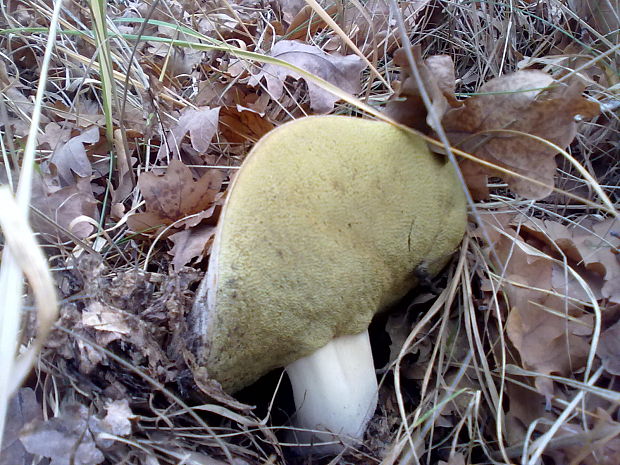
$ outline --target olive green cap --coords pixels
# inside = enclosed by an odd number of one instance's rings
[[[198,292],[191,317],[192,331],[199,336],[193,347],[198,363],[230,393],[241,389],[276,367],[282,367],[317,350],[336,336],[364,332],[375,314],[394,303],[416,285],[416,270],[422,264],[432,276],[443,267],[462,239],[466,223],[466,201],[452,166],[444,157],[432,154],[423,139],[384,122],[341,116],[311,116],[286,123],[261,138],[244,161],[229,190],[218,228],[207,274]]]

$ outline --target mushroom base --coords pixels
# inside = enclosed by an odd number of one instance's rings
[[[368,422],[372,417],[376,408],[378,388],[374,367],[368,332],[364,332],[357,335],[338,337],[312,354],[296,361],[285,367],[292,384],[294,399],[297,410],[292,422],[296,429],[292,431],[290,441],[299,444],[298,452],[318,454],[338,454],[346,447],[353,445],[362,439]]]

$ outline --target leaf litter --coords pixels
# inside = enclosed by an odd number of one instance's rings
[[[136,21],[116,23],[122,32],[151,36],[135,51],[139,59],[130,67],[119,58],[118,69],[131,69],[128,81],[117,79],[116,85],[127,92],[125,118],[113,114],[115,160],[110,161],[102,135],[105,118],[99,107],[100,91],[80,66],[92,62],[93,45],[77,39],[72,55],[59,49],[54,66],[56,90],[44,115],[38,146],[41,153],[33,182],[32,220],[56,267],[63,308],[59,329],[52,335],[41,358],[39,381],[17,392],[17,415],[11,416],[2,455],[24,464],[37,454],[49,463],[114,463],[130,454],[138,464],[176,463],[189,457],[196,463],[220,464],[225,455],[211,430],[179,408],[173,396],[198,406],[213,400],[208,421],[221,430],[235,463],[285,463],[291,459],[273,431],[260,422],[249,404],[266,404],[256,397],[233,399],[193,364],[185,343],[185,315],[204,270],[227,185],[226,181],[255,141],[285,121],[311,113],[356,113],[352,107],[338,104],[338,98],[290,69],[268,63],[251,63],[225,51],[201,51],[159,41],[165,38],[198,43],[196,38],[176,26],[194,27],[208,38],[286,61],[380,107],[395,120],[435,138],[439,129],[429,117],[403,49],[397,50],[399,37],[393,14],[384,0],[326,8],[353,41],[391,83],[391,90],[367,79],[366,64],[302,1],[278,0],[268,18],[256,4],[246,0],[208,10],[172,0],[164,8],[108,6],[110,18]],[[426,290],[384,323],[387,339],[380,407],[362,453],[346,453],[351,463],[395,463],[404,446],[399,394],[409,415],[421,419],[418,456],[430,463],[486,463],[503,448],[518,463],[530,437],[543,435],[598,367],[603,370],[596,388],[618,392],[620,299],[619,230],[617,220],[578,203],[559,205],[552,191],[559,178],[591,202],[597,201],[589,187],[558,155],[565,148],[613,193],[617,163],[617,119],[607,110],[617,99],[617,82],[609,52],[593,63],[591,52],[605,53],[613,33],[601,12],[585,2],[569,2],[576,11],[587,11],[580,38],[594,47],[588,50],[565,35],[546,34],[545,25],[566,26],[563,9],[546,2],[527,2],[528,14],[516,7],[516,37],[527,29],[541,41],[528,47],[514,40],[500,58],[496,49],[503,19],[500,5],[421,1],[403,3],[406,27],[424,39],[412,52],[432,105],[452,145],[492,165],[461,158],[462,171],[483,215],[470,241],[471,292],[462,286],[464,300],[472,302],[473,313],[465,318],[458,304],[426,324],[401,362],[402,392],[394,392],[391,369],[414,325],[433,302],[435,290]],[[543,455],[557,464],[618,463],[618,406],[595,395],[587,395],[581,413],[565,421]],[[8,43],[0,68],[0,79],[9,109],[5,127],[18,147],[26,133],[32,94],[28,78],[39,63],[35,36]],[[39,27],[48,20],[24,2],[11,2],[10,13],[24,27]],[[428,417],[454,385],[467,392]],[[470,347],[475,348],[476,368],[469,367],[461,381],[456,377]],[[90,23],[90,15],[76,3],[67,24]],[[15,158],[5,162],[1,182],[14,181]],[[503,436],[494,434],[502,414],[507,428]],[[273,425],[282,425],[277,404]],[[24,330],[24,342],[34,322],[28,320]],[[494,398],[503,387],[504,405]],[[53,413],[41,400],[55,401]],[[595,304],[601,313],[601,327],[595,317]],[[158,24],[141,22],[149,14]],[[241,424],[258,425],[253,433]],[[590,366],[593,343],[597,356]],[[128,361],[133,371],[113,357]]]
[[[281,40],[269,52],[270,56],[283,60],[323,79],[349,93],[356,94],[360,91],[360,75],[366,66],[357,55],[348,55],[328,54],[316,46],[290,40]],[[275,101],[282,97],[286,78],[303,79],[302,75],[292,70],[273,64],[264,64],[259,73],[252,76],[249,82],[249,86],[256,86],[265,78],[268,92]],[[340,99],[314,82],[306,82],[310,101],[310,108],[317,113],[326,113],[333,110],[335,102]]]
[[[215,211],[216,201],[221,198],[220,193],[223,177],[220,170],[210,169],[197,180],[195,180],[189,167],[179,160],[173,159],[170,163],[164,175],[159,176],[151,172],[142,173],[138,179],[138,186],[146,202],[146,211],[142,213],[136,213],[128,218],[128,224],[131,229],[137,232],[145,232],[151,234],[158,232],[160,227],[172,225],[178,229],[186,229],[196,226],[203,220],[211,217]]]
[[[538,200],[547,197],[553,191],[556,168],[555,156],[572,142],[577,132],[578,120],[591,119],[599,114],[599,104],[583,96],[586,85],[577,77],[564,82],[558,81],[547,73],[536,70],[522,70],[489,80],[478,89],[475,95],[459,102],[454,93],[455,85],[454,64],[449,56],[432,56],[423,61],[418,47],[414,47],[412,51],[424,85],[430,97],[434,111],[453,146],[492,164],[491,168],[468,159],[461,160],[460,166],[473,196],[482,199],[488,197],[487,176],[502,177],[516,193],[526,198]],[[387,105],[388,114],[401,123],[425,133],[431,133],[432,126],[423,104],[420,90],[401,48],[395,55],[395,63],[402,67],[403,75],[394,100]],[[508,172],[496,170],[495,167],[505,168]]]

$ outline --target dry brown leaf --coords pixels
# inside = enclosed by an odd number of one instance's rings
[[[15,63],[9,63],[9,69],[7,69],[7,64],[4,60],[5,56],[0,57],[0,85],[8,106],[13,109],[15,114],[20,115],[19,119],[15,120],[15,124],[22,119],[29,119],[33,108],[32,101],[21,90],[28,92],[29,87],[21,83],[17,76],[18,74],[14,67]],[[13,44],[18,49],[28,49],[30,48],[27,42],[19,40],[19,44]],[[49,118],[42,112],[40,116],[42,124],[49,122]]]
[[[597,349],[597,353],[600,358],[606,370],[613,375],[620,375],[620,321],[619,321],[604,331],[601,336],[599,345]]]
[[[111,342],[122,338],[130,333],[131,329],[126,320],[126,316],[121,312],[115,308],[106,306],[97,301],[92,301],[82,313],[82,325],[86,328],[92,328],[95,332],[95,337],[96,341],[100,346],[105,347]]]
[[[452,454],[451,454],[447,462],[446,462],[442,460],[438,461],[438,465],[465,465],[465,457],[463,454],[459,453],[454,453]]]
[[[162,142],[158,156],[159,159],[164,159],[164,153],[171,153],[175,157],[179,157],[179,148],[185,136],[189,133],[192,147],[198,152],[203,153],[207,151],[217,131],[219,118],[220,107],[213,108],[207,107],[200,107],[196,109],[188,108],[183,111],[177,123],[167,135],[165,141]]]
[[[96,418],[89,415],[88,407],[80,404],[65,405],[61,415],[48,420],[31,423],[20,435],[20,439],[24,446],[30,453],[50,458],[52,465],[95,465],[104,461],[105,457],[98,447],[91,427]]]
[[[566,424],[560,428],[559,435],[566,437],[570,436],[581,435],[586,437],[569,443],[558,451],[551,454],[555,463],[560,464],[566,463],[584,465],[618,465],[620,456],[620,423],[616,422],[608,412],[601,408],[597,408],[592,414],[596,422],[590,425],[586,433],[581,425],[577,425],[573,423]]]
[[[390,349],[389,363],[395,361],[399,355],[402,348],[410,332],[410,325],[408,321],[408,316],[406,312],[402,312],[400,313],[393,313],[388,316],[385,326],[385,330],[390,338],[389,351]]]
[[[168,238],[174,243],[174,247],[168,252],[174,257],[172,263],[175,269],[178,270],[196,258],[197,263],[201,261],[208,252],[208,246],[215,233],[216,227],[209,225],[202,225],[187,230],[179,231]]]
[[[596,31],[605,36],[611,44],[618,44],[620,36],[620,17],[618,0],[568,0],[569,8],[577,14],[581,18],[589,23]]]
[[[37,139],[39,146],[48,145],[50,149],[55,150],[59,145],[67,142],[71,137],[71,129],[60,126],[58,123],[53,122],[46,124],[45,129],[43,134],[38,135],[38,139]]]
[[[177,141],[181,141],[186,134],[189,133],[192,147],[199,152],[206,152],[217,130],[219,113],[219,107],[213,108],[204,107],[196,109],[185,109],[179,119],[177,127],[172,131]]]
[[[127,436],[132,432],[131,421],[135,416],[130,407],[127,399],[106,402],[106,414],[102,422],[102,430],[106,431],[118,436]]]
[[[590,238],[588,242],[584,241],[580,244],[587,247],[588,252],[582,251],[584,262],[589,266],[601,265],[605,270],[605,283],[602,290],[602,296],[615,303],[620,303],[620,222],[616,219],[611,218],[603,222],[593,225],[592,229],[598,236]]]
[[[406,54],[405,49],[401,48],[394,53],[394,63],[401,68],[401,78],[395,94],[390,102],[386,106],[386,113],[398,122],[425,133],[430,133],[431,122],[427,115],[427,110],[422,99],[419,87],[409,65]],[[432,56],[425,60],[422,59],[420,46],[413,46],[411,50],[424,87],[428,93],[437,117],[439,121],[450,107],[457,107],[462,104],[457,101],[454,93],[455,89],[455,76],[453,60],[448,55],[440,55]]]
[[[56,170],[62,186],[66,186],[74,184],[74,177],[72,172],[83,178],[91,176],[92,172],[92,166],[85,149],[84,144],[93,144],[99,141],[99,128],[94,125],[77,136],[70,139],[66,142],[55,149],[50,159],[50,163]]]
[[[291,23],[297,14],[306,6],[306,2],[303,0],[275,0],[275,2],[279,7],[282,13],[282,18],[287,24]]]
[[[176,228],[190,228],[197,225],[203,220],[212,216],[223,179],[222,171],[215,169],[208,170],[199,180],[194,181],[191,170],[179,160],[172,160],[164,176],[158,176],[151,172],[142,173],[138,180],[138,186],[146,202],[146,212],[132,215],[128,218],[128,226],[135,231],[147,231],[151,232],[163,226],[175,223]],[[190,218],[182,219],[191,215],[196,215]]]
[[[367,65],[356,55],[343,56],[335,54],[327,54],[318,47],[291,40],[281,40],[272,48],[269,55],[287,62],[321,78],[349,93],[355,94],[360,91],[360,74]],[[250,78],[249,85],[256,87],[263,77],[267,84],[267,89],[273,100],[278,100],[283,96],[284,82],[288,76],[294,79],[304,79],[300,74],[280,66],[265,63],[259,73]],[[338,97],[311,81],[307,82],[311,109],[317,113],[327,113],[333,109]]]
[[[37,401],[35,392],[30,388],[20,388],[11,398],[8,404],[4,434],[0,449],[0,465],[18,465],[32,463],[34,458],[31,454],[27,452],[19,439],[19,433],[25,425],[33,421],[40,421],[42,418],[43,410],[41,406]]]
[[[236,108],[228,107],[222,108],[220,115],[220,120],[221,134],[225,137],[227,141],[234,143],[242,143],[248,141],[255,143],[275,126],[265,118],[255,111],[238,105]]]
[[[523,196],[532,199],[542,199],[552,192],[556,166],[554,158],[558,153],[556,149],[540,142],[531,137],[511,134],[498,130],[513,130],[545,139],[565,149],[572,141],[577,131],[576,117],[591,118],[599,114],[599,104],[582,97],[584,86],[577,78],[567,84],[558,82],[542,71],[524,70],[490,80],[481,87],[478,95],[467,99],[462,107],[449,110],[444,116],[442,122],[451,144],[482,159],[543,183],[543,187],[520,178],[489,170],[486,174],[500,176],[506,180],[514,191]]]
[[[104,127],[106,123],[106,119],[100,107],[98,102],[91,100],[78,98],[76,102],[70,106],[65,105],[62,101],[57,101],[50,105],[50,111],[56,114],[59,120],[71,121],[76,128],[83,129],[93,126]]]
[[[311,37],[319,31],[326,27],[326,24],[324,20],[316,14],[310,5],[305,5],[293,18],[284,35],[289,40],[302,40],[306,38],[306,36]],[[339,3],[337,3],[327,7],[325,12],[333,18],[338,14],[342,7]]]
[[[162,60],[165,60],[165,70],[167,75],[171,77],[175,77],[180,75],[189,74],[200,64],[202,57],[203,51],[189,47],[184,47],[172,46],[167,43],[152,41],[147,41],[149,54]],[[177,40],[181,40],[179,35],[183,36],[173,29],[168,27],[161,27],[159,32],[166,32],[162,35],[171,36],[171,30],[175,34],[172,38]],[[193,38],[184,35],[184,40],[190,42],[196,42]]]
[[[620,223],[613,218],[598,222],[589,217],[573,218],[576,226],[568,227],[553,221],[544,221],[532,219],[523,224],[523,230],[542,244],[538,248],[557,258],[562,258],[558,253],[558,248],[562,251],[573,268],[577,270],[593,290],[597,299],[603,298],[615,303],[620,303]],[[554,279],[554,285],[559,289],[565,286],[566,280],[563,275],[559,274]],[[579,286],[575,293],[567,293],[572,297],[588,300],[587,296]]]
[[[97,202],[94,197],[90,179],[78,177],[77,181],[66,187],[60,188],[50,185],[48,177],[35,172],[33,176],[32,198],[31,202],[34,207],[64,229],[71,231],[74,235],[81,239],[88,237],[94,231],[95,226],[85,221],[74,223],[77,217],[83,216],[96,219],[98,215]],[[32,221],[36,231],[45,233],[67,240],[66,235],[46,221],[33,214]]]
[[[205,15],[199,19],[197,30],[204,35],[211,37],[216,37],[221,40],[223,38],[231,38],[239,25],[239,21],[229,14],[219,13],[211,13]]]
[[[108,450],[118,447],[123,448],[117,441],[107,436],[125,436],[131,433],[131,420],[134,416],[130,408],[127,400],[108,401],[105,406],[106,414],[103,420],[91,414],[86,406],[79,404],[69,404],[64,406],[60,415],[45,421],[34,421],[27,425],[19,436],[28,452],[50,458],[52,465],[95,465],[105,460],[102,450]]]
[[[520,379],[523,385],[511,382],[507,383],[505,393],[509,401],[509,409],[506,415],[506,435],[509,445],[521,443],[527,434],[528,426],[533,422],[541,418],[550,417],[552,414],[545,407],[546,402],[544,397],[531,388],[527,388],[527,380]]]
[[[352,42],[358,47],[365,56],[371,58],[377,54],[378,59],[393,52],[399,45],[400,39],[395,17],[390,10],[390,0],[368,0],[362,3],[344,2],[344,17],[341,22],[343,29]],[[421,13],[429,4],[431,0],[411,0],[399,5],[407,30],[415,28]],[[342,47],[347,50],[349,49],[339,36],[332,39],[339,46],[332,49]]]
[[[116,155],[116,186],[111,188],[111,200],[112,198],[111,214],[120,213],[116,215],[116,218],[121,218],[124,211],[124,207],[122,203],[130,194],[133,190],[135,181],[132,167],[134,160],[127,151],[123,139],[121,129],[114,129],[114,144]]]
[[[362,52],[365,56],[369,57],[376,52],[383,52],[390,53],[398,43],[396,39],[397,30],[394,26],[396,20],[390,12],[389,2],[385,0],[370,0],[363,3],[346,2],[344,11],[343,28],[351,40]],[[407,11],[404,15],[408,18],[415,16],[411,11]],[[407,2],[404,8],[409,10],[409,6],[416,2]],[[338,36],[339,41],[343,40]]]
[[[509,307],[506,329],[511,342],[519,352],[524,368],[544,374],[556,374],[567,376],[583,367],[589,351],[589,339],[593,326],[593,317],[575,303],[562,297],[564,288],[556,289],[553,284],[554,266],[558,266],[551,260],[541,256],[512,231],[508,229],[509,237],[502,235],[494,240],[495,254],[499,261],[498,266],[506,280],[503,289],[508,299]],[[536,387],[542,394],[549,396],[553,395],[553,383],[548,378],[538,377],[536,381]]]
[[[512,343],[518,350],[525,368],[544,374],[555,374],[566,376],[583,367],[589,351],[589,341],[582,333],[590,334],[592,330],[592,318],[580,309],[569,306],[566,310],[562,299],[551,295],[550,275],[551,271],[546,260],[541,260],[530,263],[530,276],[508,275],[508,279],[518,285],[506,285],[505,290],[511,306],[506,325],[507,333]],[[547,396],[554,396],[553,383],[548,378],[540,377],[536,379],[537,390]],[[542,287],[542,291],[532,290],[537,286]]]

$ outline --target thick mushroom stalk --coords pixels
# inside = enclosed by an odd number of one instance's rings
[[[351,445],[362,438],[368,422],[371,419],[377,405],[377,394],[378,390],[368,332],[365,331],[357,335],[340,336],[315,352],[288,365],[286,370],[292,385],[296,410],[293,422],[298,429],[294,431],[293,439],[302,446],[311,446],[314,453],[339,453],[344,445]],[[324,442],[332,444],[316,445]],[[327,431],[319,434],[315,431]]]

